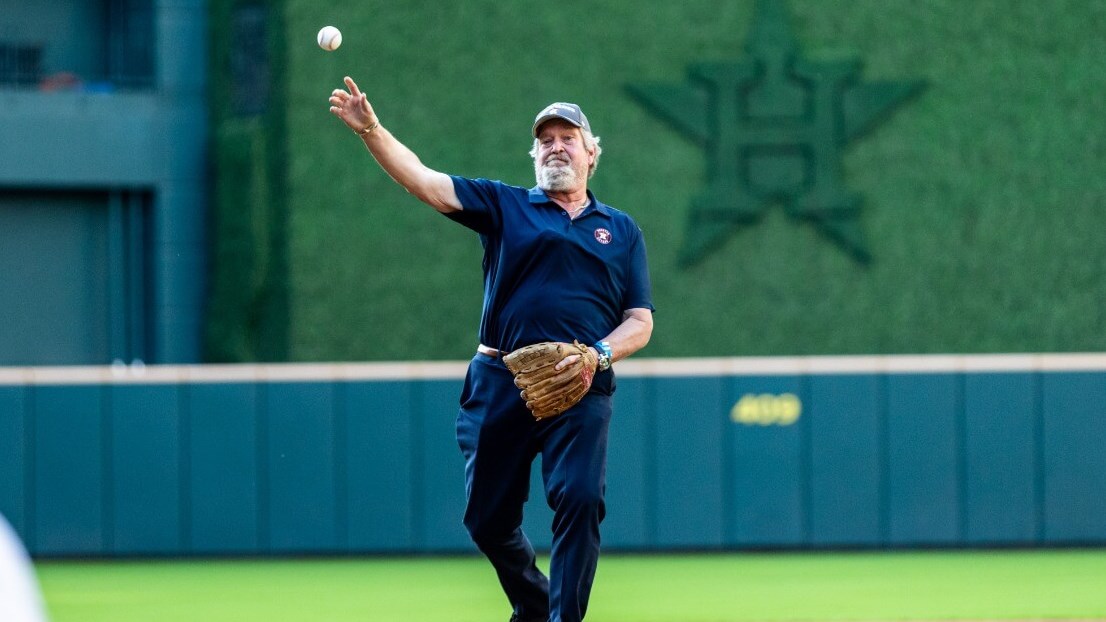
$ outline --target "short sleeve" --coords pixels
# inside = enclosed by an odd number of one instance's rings
[[[500,182],[483,179],[470,179],[458,176],[451,176],[457,198],[463,209],[457,211],[446,213],[447,217],[480,234],[490,234],[500,229],[502,224],[500,201]]]
[[[634,225],[636,235],[629,256],[628,279],[622,302],[622,311],[635,308],[645,308],[655,312],[653,301],[648,267],[645,241],[642,232]]]

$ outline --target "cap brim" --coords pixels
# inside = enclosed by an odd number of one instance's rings
[[[560,119],[565,121],[578,128],[584,128],[583,124],[571,118],[557,114],[549,114],[538,118],[535,122],[533,126],[532,132],[535,138],[538,136],[538,131],[541,125],[551,120]]]

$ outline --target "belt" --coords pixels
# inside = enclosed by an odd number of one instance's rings
[[[477,353],[485,355],[494,358],[500,358],[508,353],[482,344],[479,344],[477,348]]]

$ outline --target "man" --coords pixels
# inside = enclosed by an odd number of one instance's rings
[[[432,171],[382,126],[370,103],[351,78],[344,78],[348,90],[336,89],[330,98],[331,111],[359,136],[382,168],[409,192],[446,216],[477,232],[484,247],[484,309],[479,331],[480,344],[467,372],[457,422],[458,441],[465,459],[467,503],[464,522],[474,542],[492,563],[513,609],[512,622],[579,622],[585,615],[599,553],[599,524],[603,520],[607,439],[614,382],[610,362],[625,358],[646,345],[652,332],[652,304],[645,249],[640,229],[629,216],[599,202],[587,188],[587,179],[594,173],[601,150],[582,111],[575,104],[555,103],[539,113],[532,127],[536,187],[530,190],[484,179],[473,180]],[[548,341],[572,343],[594,344],[586,352],[600,362],[591,387],[582,400],[560,415],[539,420],[531,416],[502,358],[517,348]],[[549,579],[536,568],[534,550],[521,529],[523,504],[527,498],[531,463],[540,452],[547,501],[555,513]],[[582,354],[568,354],[556,369],[573,365]]]

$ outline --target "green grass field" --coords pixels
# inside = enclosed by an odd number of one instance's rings
[[[1106,550],[1049,551],[675,555],[649,556],[606,555],[601,560],[588,617],[589,622],[722,622],[752,620],[995,620],[1057,618],[1106,619]],[[130,622],[140,620],[226,622],[275,621],[329,621],[506,622],[510,612],[488,564],[475,556],[444,558],[208,561],[40,562],[37,568],[53,622]]]

